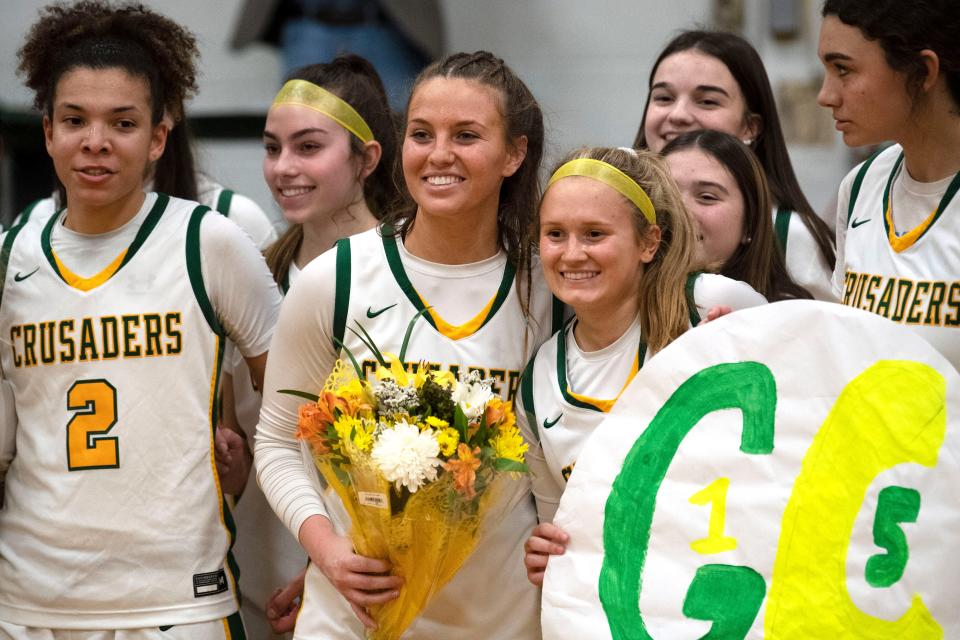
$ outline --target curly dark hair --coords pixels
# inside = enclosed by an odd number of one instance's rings
[[[146,78],[150,88],[153,125],[159,123],[166,111],[177,121],[182,119],[182,103],[196,92],[196,62],[198,51],[196,40],[190,32],[171,20],[139,4],[114,5],[101,0],[83,0],[74,4],[58,3],[46,7],[28,33],[25,42],[18,52],[18,74],[24,77],[26,86],[33,91],[35,108],[51,116],[57,84],[65,72],[80,67],[96,69],[121,68],[134,76]]]
[[[927,74],[926,66],[918,53],[925,49],[933,50],[939,58],[940,68],[946,79],[950,94],[955,104],[960,106],[960,13],[956,0],[916,0],[907,6],[896,0],[825,0],[822,11],[823,16],[834,15],[845,24],[859,29],[867,39],[877,41],[884,52],[887,63],[892,69],[907,74],[908,89],[916,96]]]

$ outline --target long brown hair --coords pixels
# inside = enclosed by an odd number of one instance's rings
[[[670,41],[657,58],[651,70],[647,88],[651,88],[656,72],[663,60],[673,54],[689,50],[695,50],[717,59],[727,67],[743,95],[747,111],[760,118],[760,131],[750,145],[763,167],[774,203],[797,213],[813,237],[824,260],[832,270],[836,263],[835,239],[828,226],[815,212],[803,193],[795,174],[787,149],[773,93],[762,59],[750,43],[741,37],[731,33],[715,31],[690,30],[682,32]],[[649,100],[649,95],[634,143],[635,148],[647,148],[645,125]]]
[[[734,136],[714,130],[702,130],[684,133],[667,144],[660,153],[664,156],[687,149],[698,149],[718,161],[733,177],[742,195],[744,206],[743,218],[744,234],[749,242],[739,244],[734,253],[718,270],[721,275],[745,282],[771,301],[794,298],[811,299],[811,294],[804,288],[794,282],[787,271],[784,258],[777,246],[771,216],[771,196],[762,165],[752,150]]]
[[[364,179],[363,194],[366,204],[374,216],[380,219],[388,208],[394,205],[398,197],[397,154],[397,132],[382,81],[372,65],[365,58],[352,54],[337,56],[329,63],[309,65],[293,71],[285,80],[302,79],[322,87],[348,103],[363,117],[382,149],[381,159],[374,171]],[[287,279],[290,267],[303,241],[303,225],[293,224],[265,252],[266,261],[277,283],[282,285]],[[363,145],[356,136],[350,135],[351,153],[359,158],[363,156]]]

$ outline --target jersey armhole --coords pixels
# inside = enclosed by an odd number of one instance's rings
[[[533,391],[533,371],[536,358],[536,352],[522,373],[520,381],[520,393],[524,411],[528,422],[531,428],[531,432],[537,440],[538,443],[540,439],[535,411]]]
[[[229,214],[234,192],[228,189],[223,189],[218,197],[216,205],[216,210],[225,217],[229,218]]]
[[[852,185],[848,207],[846,223],[848,227],[853,217],[854,206],[864,179],[869,168],[872,163],[881,152],[886,149],[881,149],[870,156],[864,163],[858,172]]]
[[[345,335],[351,285],[351,247],[349,238],[342,238],[336,242],[336,280],[333,325],[333,348],[335,353],[339,354]]]
[[[3,293],[4,293],[9,260],[14,242],[20,232],[24,227],[26,223],[21,223],[11,228],[4,237],[3,243],[0,247],[0,306],[2,306]]]
[[[696,280],[704,272],[699,271],[688,274],[685,289],[685,295],[688,308],[690,322],[692,327],[696,327],[702,320],[696,306],[694,292]]]
[[[190,282],[196,299],[212,331],[222,337],[226,334],[218,319],[208,296],[202,274],[200,236],[200,227],[204,215],[210,211],[209,207],[201,205],[194,208],[189,218],[186,240],[186,248],[187,268]]]

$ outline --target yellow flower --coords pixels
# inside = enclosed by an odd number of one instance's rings
[[[428,416],[425,421],[428,426],[436,429],[441,430],[449,426],[448,422],[434,416]]]
[[[518,429],[514,426],[507,428],[501,428],[497,434],[491,439],[490,443],[497,458],[503,458],[515,461],[520,463],[524,463],[524,455],[530,446],[523,439]]]
[[[386,367],[381,366],[376,369],[375,375],[377,380],[394,379],[399,386],[407,386],[411,379],[404,366],[397,356],[391,353],[384,353],[384,358],[389,365]]]
[[[343,415],[334,422],[334,427],[341,442],[350,442],[352,438],[352,434],[355,428],[358,431],[362,429],[361,421],[357,418],[345,415]]]
[[[373,433],[377,423],[371,422],[360,422],[356,427],[353,442],[358,449],[363,452],[369,452],[372,448],[374,442]]]
[[[455,429],[449,428],[443,428],[438,431],[436,439],[440,447],[440,454],[448,457],[452,455],[457,448],[459,441],[459,434]],[[446,421],[438,420],[437,421],[446,425]]]

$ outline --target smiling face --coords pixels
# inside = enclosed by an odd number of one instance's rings
[[[731,172],[712,156],[697,148],[690,148],[671,153],[665,158],[671,173],[678,186],[687,210],[696,220],[700,236],[700,259],[702,263],[719,270],[734,254],[740,244],[746,242],[744,235],[744,199]]]
[[[292,224],[302,224],[314,222],[326,223],[338,212],[343,211],[349,205],[362,199],[362,180],[364,172],[361,159],[351,149],[351,134],[329,117],[310,108],[294,104],[281,104],[270,108],[263,136],[265,153],[263,164],[264,177],[286,220]]]
[[[525,139],[508,142],[505,122],[501,114],[500,95],[493,89],[476,81],[457,78],[436,77],[421,83],[415,90],[410,100],[402,152],[402,162],[405,181],[411,196],[418,206],[417,216],[455,217],[467,225],[472,220],[496,220],[502,181],[516,172],[525,157]]]
[[[619,318],[623,309],[630,318],[636,314],[640,279],[645,265],[652,260],[659,246],[659,228],[650,226],[644,239],[640,238],[636,230],[633,208],[622,195],[607,185],[594,179],[576,176],[561,179],[549,187],[541,205],[539,234],[540,256],[546,279],[554,295],[573,308],[579,317]]]
[[[867,40],[859,28],[847,25],[834,15],[824,17],[821,29],[818,54],[825,69],[825,75],[817,103],[831,110],[838,130],[842,132],[844,141],[849,146],[860,146],[890,140],[899,141],[910,122],[913,102],[907,88],[907,75],[891,68],[887,62],[882,47],[875,41]]]
[[[650,150],[658,152],[672,139],[684,132],[703,129],[709,129],[728,133],[742,139],[754,139],[758,132],[758,117],[749,114],[743,95],[734,77],[721,60],[695,49],[688,49],[668,56],[662,60],[654,73],[644,125],[645,139]]]
[[[122,217],[132,216],[138,209],[143,198],[143,185],[147,167],[162,155],[168,129],[165,124],[152,125],[150,90],[146,80],[119,68],[93,69],[79,66],[63,74],[57,84],[53,99],[52,115],[43,117],[43,126],[47,151],[51,157],[58,177],[66,191],[68,208],[71,216],[83,216],[90,210]]]

